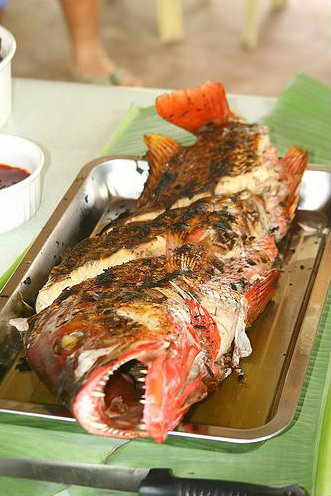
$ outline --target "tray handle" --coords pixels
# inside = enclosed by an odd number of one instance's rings
[[[171,470],[167,469],[151,469],[146,477],[141,483],[139,489],[139,496],[309,496],[307,492],[302,488],[296,485],[280,488],[275,488],[253,484],[230,481],[203,479],[181,478],[173,476]]]

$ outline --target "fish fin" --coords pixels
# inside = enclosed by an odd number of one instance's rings
[[[281,160],[281,164],[283,168],[283,176],[288,185],[288,195],[284,209],[284,213],[289,220],[292,220],[299,200],[299,188],[302,177],[308,161],[308,154],[307,150],[304,150],[293,145],[287,152]]]
[[[190,312],[191,324],[190,333],[197,344],[203,348],[208,354],[212,362],[216,359],[219,352],[221,341],[221,337],[215,321],[206,308],[202,306],[199,302],[191,298],[186,300],[186,304],[188,307]]]
[[[167,260],[166,264],[168,272],[177,270],[186,271],[193,271],[196,269],[197,265],[201,263],[204,257],[203,250],[198,244],[204,236],[206,229],[193,227],[193,229],[191,226],[181,231],[170,231],[167,233],[166,246],[166,252]]]
[[[170,137],[158,134],[153,134],[149,135],[144,135],[143,139],[148,149],[146,157],[150,166],[153,170],[157,170],[162,169],[163,173],[164,168],[167,164],[173,155],[182,148],[180,144],[176,141]]]
[[[191,258],[190,254],[190,250],[186,250],[185,247],[184,241],[186,234],[186,230],[181,231],[176,231],[174,232],[170,231],[167,233],[166,244],[166,254],[167,258],[166,265],[168,271],[172,272],[178,270],[188,270],[190,263]],[[194,263],[192,268],[194,268]]]
[[[257,280],[246,295],[246,299],[248,304],[247,315],[246,319],[247,327],[250,327],[263,311],[271,299],[274,293],[274,284],[281,272],[279,269],[274,269],[269,272],[267,276],[262,279]]]
[[[143,193],[137,202],[139,207],[145,203],[153,192],[157,184],[167,167],[169,161],[175,154],[178,151],[182,148],[178,142],[169,137],[157,134],[144,135],[144,141],[148,149],[148,150],[145,156],[150,167],[150,172]]]
[[[225,95],[224,86],[220,83],[212,83],[208,82],[199,87],[183,90],[179,90],[169,94],[162,95],[156,99],[156,108],[158,113],[162,118],[171,123],[195,134],[199,134],[199,132],[207,123],[223,124],[230,120],[230,118],[235,116],[230,109]]]
[[[167,269],[171,271],[176,271],[176,270],[193,272],[200,260],[197,254],[191,253],[179,252],[181,253],[172,253],[167,259]]]

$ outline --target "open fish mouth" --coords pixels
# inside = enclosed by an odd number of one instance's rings
[[[146,426],[143,421],[144,409],[146,402],[146,377],[148,373],[148,365],[133,357],[128,360],[117,362],[97,370],[90,378],[85,386],[78,394],[74,400],[73,409],[75,415],[81,424],[90,432],[94,434],[130,438],[147,435]]]
[[[204,398],[208,391],[203,379],[206,375],[204,365],[204,356],[200,349],[186,339],[180,339],[179,342],[168,344],[160,348],[146,351],[136,351],[112,363],[99,368],[91,374],[85,384],[73,400],[72,410],[80,424],[89,432],[96,435],[111,436],[130,439],[130,438],[151,436],[158,442],[163,442],[168,432],[174,428],[182,418],[192,403]]]

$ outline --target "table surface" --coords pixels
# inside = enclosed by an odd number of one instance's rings
[[[16,79],[13,83],[13,108],[12,115],[1,130],[2,133],[20,136],[34,141],[44,150],[45,162],[42,178],[42,193],[41,206],[33,218],[23,225],[9,232],[0,235],[0,277],[27,246],[37,236],[80,169],[88,162],[98,156],[126,113],[131,104],[142,106],[153,104],[155,96],[165,91],[158,89],[130,88],[92,85],[77,83],[58,82],[24,79]],[[249,120],[257,120],[271,110],[275,100],[269,97],[231,96],[232,103],[236,109]]]

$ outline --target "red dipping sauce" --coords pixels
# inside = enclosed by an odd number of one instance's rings
[[[0,190],[13,185],[21,181],[30,176],[30,172],[22,168],[18,167],[14,167],[4,164],[0,164]]]

